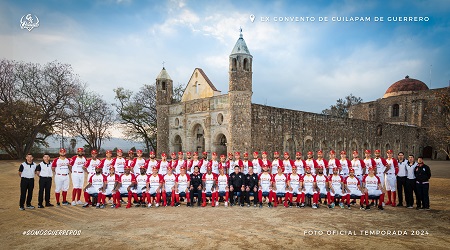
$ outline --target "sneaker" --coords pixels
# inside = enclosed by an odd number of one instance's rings
[[[347,206],[348,209],[351,209],[351,207],[349,203]]]
[[[58,207],[62,206],[61,205],[58,201],[56,206]]]
[[[65,201],[61,203],[63,204],[62,205],[66,206],[69,205],[69,202]]]
[[[413,208],[413,206],[409,206],[406,208],[411,209]]]
[[[333,204],[332,202],[330,206],[332,206],[330,207],[334,209],[335,205],[334,201]]]
[[[217,200],[215,203],[216,208],[217,207],[219,206],[219,202]]]
[[[364,206],[362,204],[360,207],[360,210],[365,210]]]
[[[270,202],[269,201],[268,206],[269,208],[273,207],[272,203]]]
[[[71,205],[74,206],[78,205],[77,204],[77,202],[76,201],[72,201]],[[64,203],[63,202],[63,204],[64,204]]]
[[[365,209],[366,210],[370,210],[370,205],[367,205]]]
[[[340,208],[344,208],[344,204],[343,203],[339,203]]]
[[[100,209],[104,209],[105,207],[104,203],[103,205],[102,203],[100,206]]]
[[[31,205],[27,205],[26,208],[29,209],[34,209],[35,207]]]
[[[155,207],[159,207],[159,205],[161,204],[157,203],[156,202]]]
[[[330,205],[328,205],[328,208],[330,209],[334,208]]]
[[[76,203],[78,204],[76,205],[82,205],[84,203],[80,200],[79,199]]]
[[[109,207],[114,208],[117,206],[114,204],[113,204]]]
[[[378,206],[379,211],[380,210],[384,210],[383,206]]]
[[[180,207],[181,203],[180,205],[180,202],[178,202],[174,205],[177,207]]]
[[[240,207],[244,207],[244,204],[242,203],[241,202]]]
[[[305,203],[301,203],[300,208],[304,208],[305,207]]]
[[[39,208],[44,208],[44,206],[39,204],[38,207]]]
[[[187,202],[186,206],[189,207],[191,206],[190,202]]]
[[[262,208],[263,207],[262,203],[259,203],[259,208]]]
[[[427,208],[423,208],[423,210],[427,210],[427,211],[431,209],[428,207]]]
[[[19,207],[19,210],[24,211],[26,209],[23,207]]]
[[[141,205],[141,203],[137,202],[139,203],[134,203],[135,207],[140,207]]]
[[[98,203],[96,206],[96,209],[99,209],[100,207],[100,205]]]
[[[50,203],[49,203],[44,206],[46,207],[53,207],[54,205]]]
[[[248,202],[247,207],[250,207],[252,205],[249,203]]]
[[[313,209],[317,209],[318,208],[316,204],[313,204],[312,207]]]
[[[148,205],[148,208],[151,208],[152,206],[152,204],[150,202]]]
[[[143,203],[142,202],[141,207],[146,208],[147,206],[147,204]]]
[[[403,204],[402,203],[398,203],[397,206],[398,207],[403,207]]]
[[[81,207],[85,208],[89,207],[89,203],[86,203]]]

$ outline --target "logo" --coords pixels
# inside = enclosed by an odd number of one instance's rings
[[[35,17],[35,20],[31,14],[27,14],[27,15],[22,16],[20,23],[21,25],[21,29],[26,29],[29,31],[30,31],[35,28],[39,27],[39,20],[37,16],[33,16]]]

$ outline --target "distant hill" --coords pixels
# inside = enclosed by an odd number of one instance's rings
[[[126,151],[133,147],[137,149],[144,149],[144,144],[140,142],[132,141],[127,140],[119,138],[112,138],[103,142],[102,147],[103,150],[112,150],[117,147]],[[54,135],[49,137],[46,141],[48,142],[49,146],[47,149],[42,149],[48,151],[51,153],[56,150],[55,154],[61,146],[61,137],[58,135]],[[70,141],[73,137],[64,137],[64,146],[68,151],[70,147]],[[75,148],[83,147],[86,143],[79,137],[75,137],[77,144]]]

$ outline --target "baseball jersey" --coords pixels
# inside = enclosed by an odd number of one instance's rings
[[[217,180],[217,175],[212,173],[210,174],[205,173],[202,177],[202,180],[205,184],[205,192],[211,192],[215,191],[213,189],[214,185]]]
[[[209,163],[209,164],[212,168],[212,173],[217,174],[219,174],[219,168],[218,170],[219,164],[219,162],[214,160],[215,161],[211,160]]]
[[[261,159],[255,158],[257,159],[253,159],[252,162],[253,168],[253,172],[257,174],[260,174],[262,170],[262,166],[263,164]]]
[[[292,172],[292,166],[294,165],[294,161],[289,159],[287,160],[283,160],[284,172],[286,174],[291,174]]]
[[[119,184],[120,182],[122,186],[121,186],[123,190],[129,187],[131,184],[136,183],[136,180],[134,175],[132,174],[127,175],[125,174],[121,174],[119,178]]]
[[[118,174],[123,174],[124,172],[124,168],[127,164],[127,160],[126,159],[122,157],[123,158],[114,158],[112,163],[115,168],[115,173]]]
[[[357,176],[359,176],[363,174],[363,168],[365,168],[365,166],[364,161],[358,158],[359,159],[354,159],[351,161],[351,165],[354,170],[354,174]]]
[[[322,167],[324,175],[327,175],[327,171],[326,171],[328,167],[328,161],[327,161],[324,159],[316,159],[317,165]]]
[[[69,159],[65,158],[66,159],[57,158],[53,160],[52,164],[52,168],[55,168],[55,173],[61,175],[68,175],[69,173]]]
[[[273,182],[273,178],[271,174],[267,173],[263,173],[259,175],[259,179],[262,192],[268,192],[270,191],[271,183]]]
[[[159,188],[160,184],[164,183],[163,182],[163,176],[159,174],[155,175],[152,175],[148,176],[147,182],[149,183],[149,188],[151,193],[157,192],[156,191],[156,189]]]
[[[95,192],[99,192],[99,191],[103,186],[106,181],[107,183],[107,177],[102,174],[95,174],[90,177],[88,182],[92,184],[92,186],[95,191]]]
[[[305,161],[307,167],[308,165],[311,169],[311,174],[313,175],[317,174],[316,173],[317,162],[313,159],[308,159],[306,160]]]
[[[318,175],[315,176],[315,181],[317,186],[322,194],[327,193],[326,184],[328,181],[328,180],[327,176],[318,174]]]
[[[344,179],[343,177],[339,175],[334,175],[334,174],[329,177],[329,182],[331,182],[331,186],[333,187],[335,193],[340,192],[342,189],[342,183]]]
[[[272,175],[278,174],[277,173],[278,166],[283,166],[283,162],[279,159],[274,159],[272,162],[272,172],[271,170]]]
[[[351,194],[355,194],[356,193],[359,191],[358,186],[360,186],[360,182],[358,178],[349,176],[345,179],[344,184],[346,184],[348,189],[349,189]]]
[[[303,175],[304,173],[304,168],[306,164],[304,160],[296,160],[294,163],[294,164],[297,168],[297,172],[299,175]]]
[[[285,193],[286,191],[286,184],[287,178],[285,174],[277,174],[273,177],[275,184],[276,188],[276,192],[279,193]]]
[[[177,160],[177,162],[175,166],[175,174],[180,174],[181,172],[180,173],[180,169],[182,166],[186,167],[187,165],[186,160],[183,159],[179,160],[181,159]]]
[[[115,174],[111,175],[112,174],[108,174],[106,178],[107,180],[107,187],[106,189],[110,191],[112,191],[114,189],[116,181],[117,182],[119,182],[119,175]]]
[[[146,184],[148,177],[146,174],[140,174],[135,177],[137,185],[137,188],[136,189],[140,191],[141,193],[142,191],[142,189],[146,187]]]
[[[192,160],[192,168],[196,166],[201,167],[199,165],[200,161],[198,160]],[[192,173],[194,172],[193,168],[192,171],[191,169]]]
[[[337,167],[340,168],[341,168],[341,165],[339,160],[335,158],[331,159],[329,159],[328,164],[328,175],[332,175],[333,173],[333,168]]]
[[[229,174],[233,172],[234,172],[235,161],[233,160],[227,160],[226,163],[228,171]]]
[[[203,174],[207,172],[207,166],[209,162],[209,161],[205,159],[201,159],[199,162],[199,168],[200,166],[199,172]]]
[[[391,175],[395,175],[397,171],[395,170],[398,169],[398,165],[397,161],[393,158],[389,159],[386,159],[387,164],[391,167],[386,171],[386,174]]]
[[[132,162],[131,160],[130,166],[133,167],[133,172],[136,176],[140,175],[140,167],[142,166],[146,167],[146,160],[143,158],[134,158]]]
[[[94,175],[95,173],[95,168],[100,165],[100,160],[98,159],[94,160],[92,159],[88,159],[85,164],[85,166],[89,175]]]
[[[376,174],[377,176],[384,175],[384,172],[386,168],[385,165],[388,163],[384,160],[386,159],[380,158],[375,158],[374,160],[376,164],[377,170],[376,169]]]
[[[217,178],[218,191],[221,192],[225,192],[226,190],[227,185],[228,187],[228,176],[224,174],[222,175],[218,175]]]
[[[314,188],[315,176],[314,176],[311,174],[306,174],[301,178],[301,182],[303,182],[303,185],[307,193],[308,192],[312,192]]]
[[[249,170],[249,168],[248,170],[249,166],[250,166],[254,167],[253,166],[252,162],[247,160],[248,161],[244,160],[243,163],[243,173],[244,175],[248,174]]]
[[[84,173],[83,166],[85,165],[86,161],[85,157],[81,157],[73,156],[70,161],[70,165],[72,165],[72,173]]]
[[[185,192],[185,191],[188,187],[188,183],[190,180],[190,176],[186,174],[184,175],[180,175],[176,176],[176,182],[178,183],[178,187],[177,187],[179,192]]]
[[[300,180],[301,176],[300,175],[291,173],[292,174],[289,174],[287,179],[289,182],[290,187],[294,190],[291,191],[294,193],[299,193],[300,184]]]
[[[367,170],[368,168],[373,166],[374,167],[376,166],[376,162],[371,158],[367,159],[366,157],[363,161],[364,161],[366,168]]]
[[[375,176],[366,175],[363,179],[363,183],[365,183],[365,187],[366,187],[368,191],[373,191],[378,189],[378,184],[380,184],[380,180],[379,177],[374,175]]]
[[[176,176],[174,174],[168,175],[170,174],[165,174],[163,178],[164,180],[164,188],[166,192],[171,192],[172,188],[175,186]]]
[[[110,159],[106,159],[106,158],[101,160],[100,165],[101,166],[103,170],[102,171],[104,175],[109,175],[109,171],[113,160],[112,158]]]
[[[158,170],[159,168],[158,174],[163,175],[167,174],[167,169],[169,165],[169,162],[167,161],[160,161],[158,165],[157,164]]]
[[[151,175],[152,173],[152,171],[153,167],[158,165],[158,161],[156,160],[148,160],[147,163],[147,172],[146,170],[147,175]]]
[[[340,175],[344,176],[348,176],[349,172],[349,167],[351,166],[351,162],[346,158],[345,159],[341,159],[340,162],[341,168]]]

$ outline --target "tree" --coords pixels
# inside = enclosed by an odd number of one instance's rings
[[[53,133],[56,126],[62,122],[67,116],[67,110],[80,90],[80,85],[78,77],[74,74],[70,65],[56,62],[51,62],[43,66],[39,64],[18,62],[3,59],[0,62],[0,128],[0,147],[5,151],[13,158],[17,159],[22,158],[30,151],[35,144],[47,146],[45,139]]]
[[[111,109],[110,105],[103,100],[102,97],[97,94],[90,92],[87,90],[83,90],[77,97],[75,102],[71,105],[70,117],[65,121],[66,129],[73,135],[79,135],[87,144],[88,150],[97,149],[95,150],[100,150],[103,141],[110,138],[109,129],[113,126],[114,122],[113,110]]]
[[[151,85],[143,85],[138,92],[134,94],[132,91],[122,88],[114,89],[115,95],[115,99],[119,102],[114,105],[118,114],[119,119],[125,126],[124,134],[128,139],[133,140],[143,141],[148,152],[156,148],[157,121],[156,118],[156,88],[155,83]],[[173,102],[180,102],[185,88],[181,85],[179,85],[174,88]]]
[[[450,159],[450,87],[446,87],[441,91],[436,91],[436,103],[433,105],[429,105],[432,107],[425,112],[429,114],[428,116],[432,119],[429,123],[431,126],[424,125],[427,131],[428,139],[431,140],[438,150],[445,153]]]
[[[332,116],[340,117],[344,118],[348,118],[348,116],[349,108],[353,105],[361,103],[363,100],[362,98],[353,96],[354,95],[350,94],[343,99],[338,99],[336,103],[336,105],[331,105],[329,109],[322,110],[322,114]]]
[[[70,141],[71,153],[74,153],[75,152],[75,148],[77,144],[77,140],[74,138],[73,137]]]

